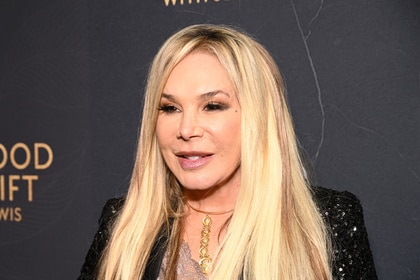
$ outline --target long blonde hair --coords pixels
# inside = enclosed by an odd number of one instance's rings
[[[103,255],[99,271],[99,279],[140,279],[143,274],[152,248],[162,229],[168,234],[170,253],[169,262],[169,277],[174,279],[182,220],[183,201],[181,188],[163,160],[157,144],[155,132],[158,106],[163,88],[172,69],[186,56],[194,50],[203,50],[215,55],[226,70],[234,85],[242,112],[241,131],[241,185],[234,211],[228,226],[226,235],[217,254],[209,279],[262,279],[332,279],[331,273],[328,234],[316,206],[304,174],[290,113],[287,106],[282,78],[276,64],[265,48],[249,36],[230,27],[213,25],[195,25],[183,29],[170,37],[163,45],[153,60],[147,82],[142,122],[135,164],[130,187],[125,204],[114,226],[111,238]]]

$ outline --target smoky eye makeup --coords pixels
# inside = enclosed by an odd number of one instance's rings
[[[202,94],[198,96],[197,105],[200,111],[213,112],[222,111],[231,108],[230,95],[222,91],[213,91]],[[157,110],[164,113],[170,113],[181,112],[181,108],[176,98],[172,94],[163,93],[161,99],[160,103]]]
[[[165,93],[163,93],[161,99],[160,103],[157,109],[159,111],[165,113],[172,113],[181,111],[179,109],[174,102],[175,101],[173,96]]]
[[[176,106],[172,105],[161,105],[157,108],[158,110],[158,111],[166,113],[171,113],[178,112],[179,110]]]
[[[225,92],[220,90],[215,90],[217,91],[212,91],[201,95],[201,97],[204,101],[204,110],[207,111],[213,111],[226,110],[230,108],[231,107],[230,96],[229,94]]]
[[[206,111],[212,111],[225,110],[229,108],[230,107],[226,104],[222,102],[209,101],[205,106],[204,109]]]

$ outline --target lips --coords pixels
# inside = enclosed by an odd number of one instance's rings
[[[181,152],[176,154],[177,157],[181,167],[186,170],[191,169],[196,169],[201,167],[205,165],[210,161],[213,154],[200,152]]]

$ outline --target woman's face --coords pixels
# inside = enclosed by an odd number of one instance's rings
[[[232,82],[216,57],[205,52],[196,51],[185,57],[172,71],[165,85],[160,103],[157,124],[157,138],[160,149],[166,163],[183,187],[189,190],[205,190],[215,187],[239,187],[240,175],[241,143],[240,139],[241,111]]]

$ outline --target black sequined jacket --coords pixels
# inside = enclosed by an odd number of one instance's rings
[[[362,207],[358,199],[352,194],[348,192],[340,192],[315,186],[314,191],[314,196],[317,203],[320,214],[330,227],[331,231],[334,249],[333,254],[333,273],[334,279],[366,279],[373,280],[377,278],[372,255],[369,244],[368,237],[364,222]],[[96,279],[96,268],[104,248],[108,241],[110,234],[110,226],[122,207],[125,199],[110,199],[103,208],[102,214],[99,220],[99,227],[81,270],[78,280],[92,280]],[[145,280],[152,280],[157,279],[165,249],[166,238],[164,237],[158,240],[153,247],[143,278]]]

